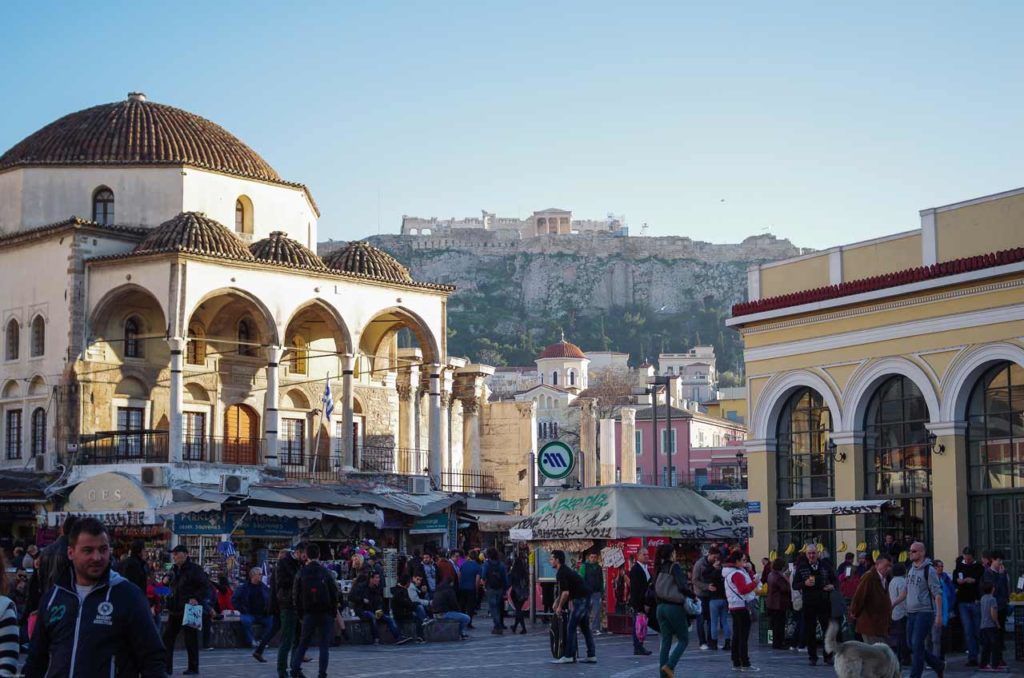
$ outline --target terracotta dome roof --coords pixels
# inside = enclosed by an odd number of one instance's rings
[[[582,350],[576,345],[566,341],[563,338],[560,342],[550,345],[544,349],[538,359],[555,358],[586,359],[586,357]]]
[[[408,270],[393,257],[389,254],[363,241],[353,241],[343,248],[330,253],[324,259],[327,266],[332,269],[343,272],[359,274],[383,281],[406,283],[414,282]]]
[[[189,165],[245,177],[283,183],[276,171],[252,149],[219,125],[184,110],[147,101],[141,93],[131,93],[126,100],[92,107],[64,116],[27,137],[0,157],[0,170],[26,165]]]
[[[324,262],[312,251],[297,241],[289,238],[281,231],[274,231],[267,237],[252,244],[249,249],[252,254],[257,260],[297,267],[320,269],[326,269]]]
[[[223,225],[199,212],[183,212],[152,230],[134,249],[134,254],[145,254],[163,252],[183,252],[215,256],[240,260],[253,261],[254,257],[242,241]]]

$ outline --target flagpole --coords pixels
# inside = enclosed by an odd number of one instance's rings
[[[320,412],[320,425],[316,426],[316,431],[314,441],[312,473],[315,475],[318,470],[319,454],[319,443],[323,422],[326,416],[328,418],[333,410],[333,397],[330,387],[330,376],[328,372],[325,382],[325,390],[321,402],[322,407],[318,410],[314,410],[314,413]]]

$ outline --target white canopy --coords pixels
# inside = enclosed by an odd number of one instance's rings
[[[791,515],[800,516],[827,515],[853,515],[873,513],[879,513],[889,500],[877,500],[837,501],[799,502],[788,508]]]
[[[510,529],[511,538],[525,541],[585,539],[589,540],[663,536],[678,539],[700,540],[725,538],[742,539],[749,535],[749,524],[690,489],[678,487],[659,487],[629,484],[617,484],[562,492]]]

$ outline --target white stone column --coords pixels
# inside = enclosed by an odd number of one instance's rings
[[[441,377],[442,371],[442,366],[438,364],[432,364],[430,369],[429,386],[429,450],[428,469],[430,477],[437,488],[441,488],[441,474],[443,458],[442,439]]]
[[[354,399],[354,370],[356,357],[352,354],[345,354],[341,357],[342,363],[342,398],[343,432],[342,448],[343,452],[342,469],[347,472],[353,470],[353,450],[352,443]]]
[[[610,485],[616,483],[616,453],[615,420],[611,418],[599,419],[600,461],[600,477],[602,485]]]
[[[467,397],[459,399],[462,405],[463,425],[463,473],[479,475],[481,471],[480,422],[479,412],[480,404],[476,397]]]
[[[621,434],[621,474],[621,483],[637,483],[636,466],[635,432],[636,428],[635,422],[636,408],[622,408],[620,412],[622,425]]]
[[[267,348],[268,356],[268,362],[266,374],[267,387],[264,408],[264,425],[266,444],[265,462],[267,467],[276,468],[280,466],[278,452],[279,430],[279,366],[283,351],[281,346],[271,346]]]
[[[580,457],[583,464],[582,475],[577,475],[583,487],[587,488],[597,486],[598,466],[596,453],[597,441],[596,398],[577,398],[580,408]]]
[[[183,337],[171,337],[167,339],[170,349],[170,383],[169,406],[170,411],[169,422],[169,456],[168,461],[174,463],[182,461],[183,453],[183,375],[184,353],[186,341]]]

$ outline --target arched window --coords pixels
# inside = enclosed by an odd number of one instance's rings
[[[237,329],[238,354],[244,356],[255,356],[255,348],[252,344],[254,343],[254,335],[251,320],[244,318],[239,321]]]
[[[576,375],[575,370],[570,370],[567,372],[568,382],[568,386],[576,386]]]
[[[100,224],[107,225],[112,225],[114,222],[114,195],[113,191],[105,186],[101,186],[94,191],[92,202],[93,221]]]
[[[988,369],[975,384],[968,402],[967,434],[968,456],[968,483],[971,544],[982,550],[1002,550],[1006,558],[1006,566],[1012,577],[1021,572],[1020,554],[1024,548],[1024,531],[1019,529],[1021,510],[1024,505],[1024,367],[1012,362],[1001,362]]]
[[[19,358],[20,335],[20,327],[17,320],[12,318],[8,323],[6,329],[5,360],[15,360]]]
[[[46,420],[47,416],[44,408],[40,407],[33,411],[31,419],[31,453],[32,457],[43,456],[46,452]]]
[[[297,336],[292,339],[291,360],[291,371],[296,374],[300,374],[304,375],[308,373],[308,353],[306,341],[301,336]]]
[[[889,498],[896,509],[866,516],[865,527],[870,540],[869,549],[883,543],[885,533],[892,532],[900,541],[905,534],[931,544],[931,453],[928,442],[928,409],[922,393],[914,382],[897,374],[884,380],[873,393],[867,407],[864,422],[865,490],[867,496]]]
[[[792,543],[799,545],[808,541],[825,543],[830,551],[834,537],[834,518],[830,516],[792,516],[788,509],[794,502],[806,500],[829,500],[834,498],[834,469],[832,457],[826,449],[832,426],[830,412],[821,395],[812,389],[804,387],[799,389],[789,397],[779,417],[776,436],[777,492],[777,519],[780,550]]]
[[[558,372],[553,370],[552,375],[552,385],[558,386]]]
[[[138,358],[142,357],[142,343],[139,338],[140,334],[141,323],[137,317],[133,316],[125,320],[123,341],[124,345],[124,356],[127,358]]]
[[[36,316],[33,320],[31,327],[30,356],[34,357],[43,356],[45,351],[45,322],[42,316]]]
[[[253,234],[253,208],[251,200],[245,196],[240,196],[236,199],[235,210],[235,231],[238,233]]]
[[[201,327],[193,325],[189,327],[189,339],[186,350],[186,360],[189,365],[204,365],[206,360],[206,349],[205,334]]]

